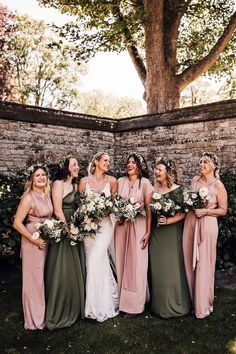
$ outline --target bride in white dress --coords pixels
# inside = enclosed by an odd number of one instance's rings
[[[114,232],[110,216],[107,216],[102,219],[101,227],[94,238],[88,236],[84,239],[86,259],[86,289],[85,316],[88,318],[95,319],[100,322],[102,322],[117,315],[118,315],[118,287],[111,268],[109,257],[109,248],[113,241]],[[82,193],[87,192],[92,190],[97,193],[104,193],[108,196],[117,193],[117,181],[114,177],[107,175],[110,164],[110,160],[109,155],[103,152],[95,154],[89,166],[89,176],[81,179],[79,186],[79,191]]]

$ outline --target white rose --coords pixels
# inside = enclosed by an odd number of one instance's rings
[[[91,231],[91,226],[90,228],[91,223],[90,225],[88,224],[87,224],[84,226],[84,230],[87,231]]]
[[[34,232],[32,235],[32,239],[35,240],[39,238],[40,237],[40,233],[38,232]]]
[[[209,191],[207,187],[201,187],[199,190],[199,194],[201,198],[207,197],[209,193]]]
[[[91,226],[90,224],[91,230],[97,230],[98,226],[95,222],[91,222]]]
[[[131,197],[130,200],[131,203],[134,204],[138,201],[133,197]]]
[[[192,199],[196,199],[197,198],[197,194],[196,193],[192,193]]]
[[[53,221],[51,220],[45,220],[44,222],[44,226],[45,224],[49,229],[53,228]]]
[[[70,233],[73,235],[77,235],[79,232],[79,228],[72,224],[70,228]]]
[[[155,192],[153,195],[153,199],[157,200],[161,199],[161,194]]]
[[[162,207],[160,203],[159,204],[158,202],[154,204],[154,208],[157,210],[161,210]]]

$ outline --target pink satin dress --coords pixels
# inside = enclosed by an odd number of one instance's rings
[[[44,269],[47,251],[47,247],[43,250],[40,249],[26,238],[22,236],[21,243],[22,273],[22,281],[23,285],[22,294],[22,299],[24,318],[24,328],[30,330],[43,329],[45,326],[45,302],[44,279]],[[29,215],[28,215],[26,227],[28,231],[32,234],[37,231],[35,224],[51,217],[53,213],[53,208],[50,196],[44,199],[42,197],[38,192],[30,191],[33,201],[33,209]]]
[[[117,223],[115,229],[115,242],[116,264],[117,275],[119,294],[119,310],[127,313],[136,314],[143,313],[146,300],[147,288],[148,251],[148,246],[142,250],[140,241],[146,232],[146,218],[139,216],[134,222],[126,221],[121,225]],[[144,204],[145,197],[150,197],[154,189],[149,180],[143,177],[140,184],[139,178],[134,184],[132,189],[129,188],[129,177],[123,177],[118,180],[118,194],[126,198],[134,197],[140,204]]]
[[[216,217],[206,215],[198,219],[193,212],[189,212],[186,217],[183,234],[183,250],[186,273],[190,294],[196,317],[200,319],[209,315],[213,310],[215,273],[216,251],[218,232],[218,225]],[[217,180],[216,178],[211,184],[207,186],[209,190],[209,200],[207,208],[213,209],[217,207],[217,197],[214,185]],[[192,187],[198,189],[198,179]]]

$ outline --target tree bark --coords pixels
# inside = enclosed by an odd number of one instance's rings
[[[179,107],[179,102],[180,94],[177,80],[175,74],[176,60],[168,61],[165,55],[166,50],[164,40],[165,36],[164,35],[165,28],[164,27],[164,0],[147,0],[144,2],[146,13],[145,34],[146,56],[147,75],[145,88],[147,107],[148,113],[161,112],[173,109]]]

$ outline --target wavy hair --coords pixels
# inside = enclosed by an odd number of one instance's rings
[[[220,179],[219,172],[220,174],[220,161],[217,155],[212,152],[203,152],[201,157],[200,160],[204,157],[210,161],[213,165],[214,169],[214,177]]]
[[[156,161],[156,166],[159,164],[165,165],[166,171],[167,187],[170,188],[174,183],[178,184],[178,177],[176,165],[174,161],[162,156],[163,157],[159,157]]]
[[[33,190],[33,183],[34,177],[36,172],[40,169],[44,170],[45,173],[47,178],[47,181],[44,192],[48,195],[50,193],[51,187],[51,180],[50,182],[47,166],[46,168],[43,166],[38,166],[38,168],[35,168],[33,171],[30,175],[28,179],[25,184],[24,189],[24,195],[28,193],[32,190]]]
[[[61,180],[65,181],[70,175],[69,167],[70,161],[71,158],[75,159],[78,163],[78,159],[75,156],[71,155],[69,155],[64,158],[64,159],[60,161],[58,166],[58,170],[55,177],[55,180]],[[71,182],[74,183],[74,180]]]
[[[90,163],[89,164],[87,171],[88,171],[88,175],[93,175],[95,171],[96,167],[95,161],[100,161],[101,159],[104,155],[108,155],[109,157],[109,154],[103,151],[96,153],[93,157]]]
[[[138,178],[140,179],[140,183],[143,176],[144,177],[149,179],[149,176],[147,164],[145,159],[140,153],[136,152],[130,152],[126,160],[125,169],[126,167],[126,175],[128,175],[127,172],[127,166],[128,162],[131,157],[135,160],[138,170]]]

